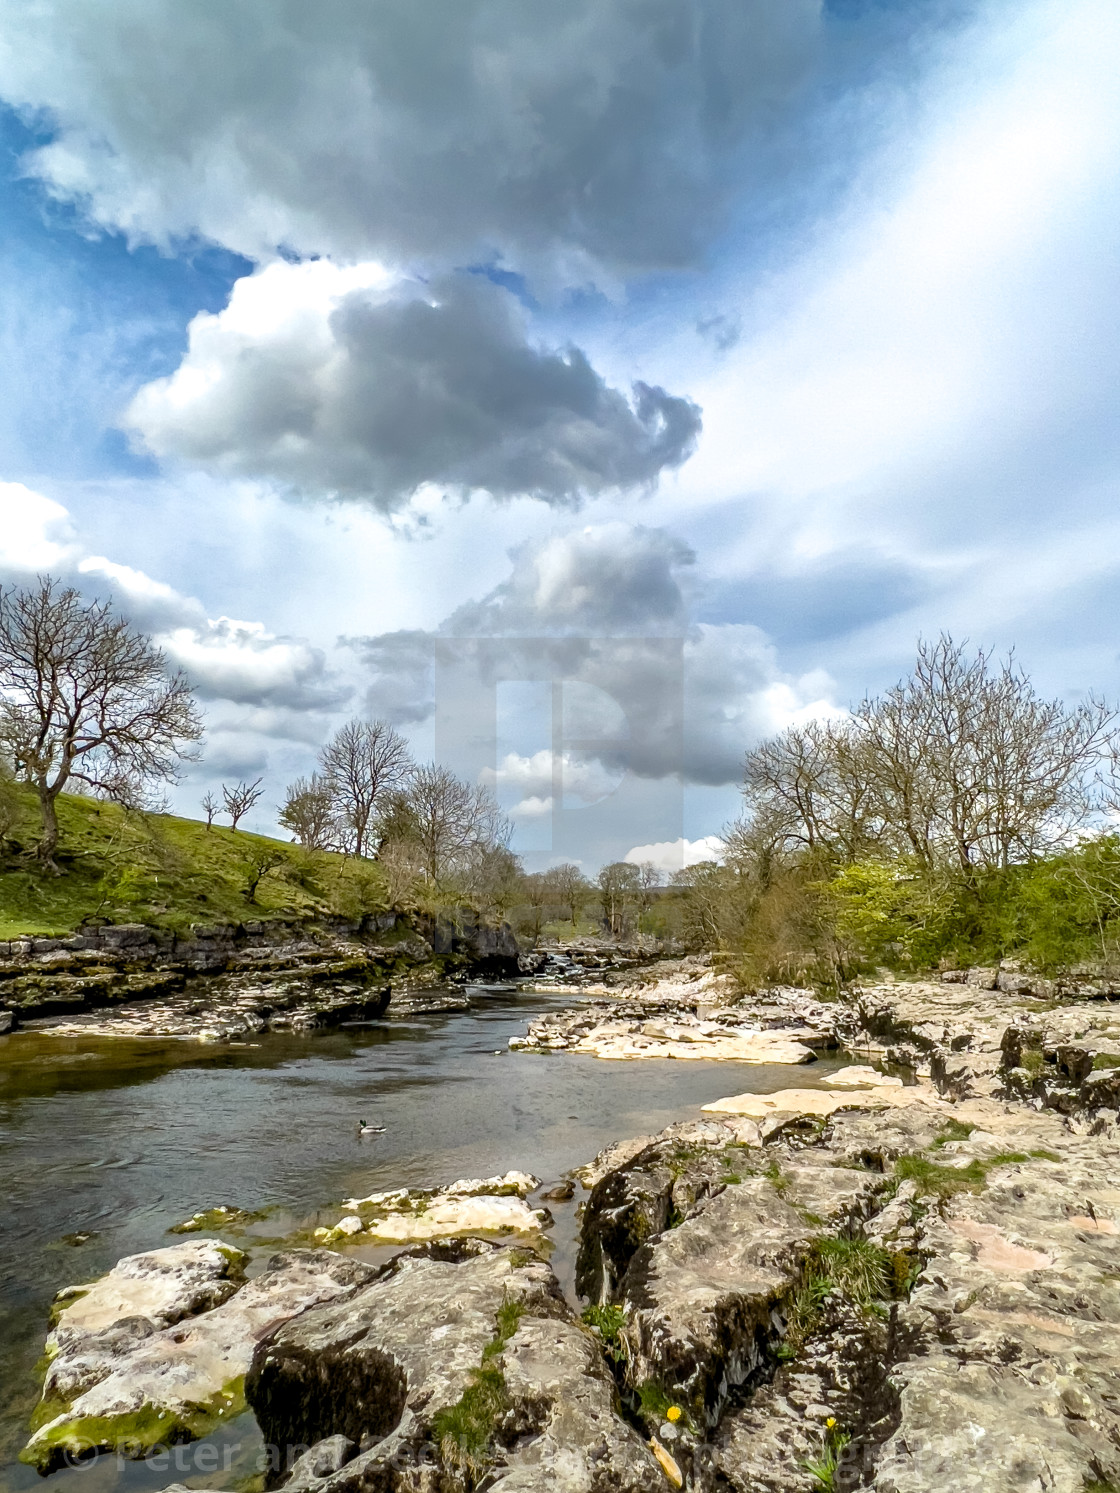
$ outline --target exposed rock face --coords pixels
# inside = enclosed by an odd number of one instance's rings
[[[241,1276],[241,1252],[209,1240],[196,1240],[122,1260],[103,1280],[62,1295],[58,1324],[48,1339],[47,1352],[53,1355],[46,1377],[37,1428],[22,1457],[47,1472],[63,1457],[101,1448],[138,1456],[169,1440],[188,1440],[207,1433],[220,1419],[243,1409],[242,1381],[258,1339],[281,1322],[310,1306],[351,1291],[374,1275],[370,1267],[325,1251],[291,1251],[273,1256],[263,1274],[246,1283]]]
[[[396,1257],[380,1278],[339,1306],[312,1309],[280,1329],[257,1348],[246,1390],[267,1439],[277,1445],[313,1445],[342,1435],[366,1448],[324,1479],[292,1478],[290,1491],[312,1487],[325,1493],[474,1486],[485,1469],[507,1493],[529,1488],[646,1490],[658,1486],[657,1470],[641,1440],[614,1412],[615,1388],[590,1335],[573,1320],[547,1264],[474,1241]]]
[[[1114,1282],[1120,1227],[1120,1135],[1010,1100],[925,1100],[906,1108],[840,1110],[825,1121],[786,1113],[762,1146],[721,1119],[658,1139],[597,1180],[587,1203],[580,1261],[583,1287],[618,1307],[616,1360],[622,1393],[676,1455],[689,1487],[735,1493],[795,1493],[866,1486],[892,1493],[953,1489],[1008,1493],[1039,1487],[1073,1493],[1120,1479],[1120,1302]]]
[[[393,985],[410,985],[424,969],[475,969],[508,975],[518,972],[518,948],[509,927],[488,928],[471,915],[428,929],[441,945],[435,963],[433,946],[411,924],[391,913],[351,922],[335,919],[300,925],[266,922],[194,927],[186,937],[141,924],[96,926],[64,939],[23,939],[0,943],[0,1025],[41,1018],[72,1017],[49,1027],[63,1035],[94,1027],[99,1035],[169,1035],[218,1040],[273,1028],[303,1030],[385,1012]]]

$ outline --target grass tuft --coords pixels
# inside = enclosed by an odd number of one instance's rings
[[[516,1331],[525,1311],[523,1303],[506,1295],[497,1313],[495,1337],[483,1348],[480,1365],[472,1371],[471,1379],[457,1403],[437,1412],[433,1418],[433,1435],[445,1465],[465,1471],[474,1479],[479,1478],[492,1460],[493,1442],[499,1420],[510,1404],[503,1370],[500,1364],[494,1362]]]
[[[931,1197],[943,1202],[961,1192],[980,1192],[984,1186],[986,1179],[984,1163],[975,1159],[963,1168],[945,1166],[919,1155],[903,1155],[895,1162],[894,1175],[900,1181],[914,1181],[920,1196]]]

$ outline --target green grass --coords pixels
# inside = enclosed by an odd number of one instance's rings
[[[59,936],[92,922],[141,922],[183,933],[193,923],[237,923],[250,919],[299,919],[332,914],[349,918],[387,909],[380,870],[370,862],[322,852],[310,853],[293,844],[218,825],[208,830],[203,822],[164,814],[142,814],[84,796],[62,795],[58,801],[60,840],[56,858],[61,875],[40,869],[31,856],[38,836],[37,808],[29,790],[20,790],[21,815],[0,860],[0,939],[24,935]],[[246,898],[252,858],[257,854],[275,855],[278,864],[262,878],[253,903]]]
[[[907,1155],[897,1158],[893,1174],[900,1181],[914,1181],[919,1195],[943,1202],[957,1194],[966,1191],[975,1193],[981,1191],[986,1181],[985,1164],[978,1160],[972,1160],[963,1168],[945,1166],[920,1155]]]
[[[620,1334],[625,1323],[625,1314],[623,1308],[617,1304],[599,1305],[593,1304],[584,1309],[581,1320],[597,1332],[604,1349],[608,1356],[617,1363],[621,1362],[625,1355]]]
[[[788,1306],[786,1336],[778,1351],[779,1359],[787,1361],[796,1357],[803,1343],[819,1325],[826,1302],[836,1296],[866,1315],[879,1315],[883,1310],[883,1303],[907,1294],[915,1273],[912,1260],[905,1254],[892,1254],[881,1246],[865,1238],[822,1235],[812,1240],[802,1268],[801,1281]]]
[[[967,1140],[976,1126],[951,1118],[947,1122],[932,1144],[931,1149],[938,1149],[951,1142],[963,1140]]]
[[[524,1313],[524,1304],[507,1296],[496,1314],[496,1330],[494,1338],[484,1347],[479,1366],[472,1371],[470,1380],[458,1402],[437,1412],[433,1418],[433,1435],[445,1465],[466,1472],[472,1480],[479,1479],[492,1459],[493,1441],[498,1421],[510,1404],[502,1366],[494,1361],[515,1333]]]

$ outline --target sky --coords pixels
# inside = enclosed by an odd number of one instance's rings
[[[1120,564],[1120,89],[1120,11],[1111,0],[572,0],[563,8],[500,0],[92,0],[0,1],[0,582],[52,574],[120,608],[188,675],[206,714],[204,753],[170,792],[176,811],[195,815],[206,789],[261,775],[266,789],[251,827],[272,831],[287,782],[311,770],[321,742],[353,714],[392,720],[422,760],[435,757],[498,792],[527,865],[651,858],[667,870],[710,854],[737,811],[744,752],[787,723],[839,712],[905,674],[918,637],[944,631],[1016,657],[1048,695],[1120,697],[1115,593]]]

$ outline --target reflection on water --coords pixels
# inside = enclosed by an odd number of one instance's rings
[[[36,1394],[32,1368],[40,1354],[50,1299],[60,1287],[100,1275],[122,1255],[174,1243],[165,1230],[198,1210],[220,1203],[274,1211],[259,1232],[276,1235],[302,1224],[337,1220],[339,1199],[391,1187],[436,1184],[518,1168],[553,1181],[613,1140],[661,1128],[722,1094],[779,1089],[791,1083],[791,1069],[711,1062],[607,1062],[575,1056],[508,1052],[507,1043],[535,1013],[571,1005],[571,993],[529,994],[513,989],[476,991],[472,1010],[302,1035],[269,1033],[244,1043],[213,1046],[164,1040],[60,1039],[23,1031],[0,1040],[0,1490],[39,1488],[36,1472],[14,1462]],[[251,1471],[260,1445],[248,1415],[195,1449],[173,1452],[167,1467],[120,1463],[112,1456],[50,1478],[60,1493],[147,1493],[181,1480],[198,1487],[228,1487]],[[574,1205],[549,1205],[557,1218],[554,1264],[570,1280]],[[796,1071],[799,1085],[838,1066],[831,1062]],[[358,1139],[357,1120],[387,1129],[375,1139]],[[80,1246],[62,1241],[89,1234]]]

